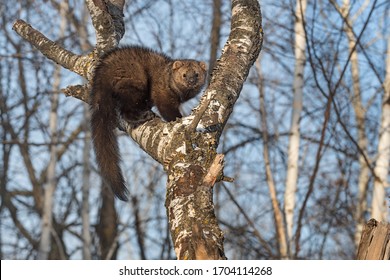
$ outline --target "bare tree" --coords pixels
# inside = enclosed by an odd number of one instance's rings
[[[269,148],[269,137],[267,123],[267,113],[265,105],[264,90],[261,81],[261,72],[260,63],[261,62],[257,61],[256,66],[259,77],[259,83],[260,105],[261,127],[264,144],[263,151],[263,156],[265,167],[266,179],[269,190],[272,206],[277,236],[278,245],[280,257],[282,259],[288,259],[288,244],[285,231],[285,227],[284,218],[277,197],[276,186],[273,174],[271,168],[271,164]]]
[[[223,236],[213,213],[212,188],[216,181],[223,180],[223,156],[216,153],[219,137],[237,99],[250,67],[259,53],[261,45],[261,19],[258,1],[232,1],[232,31],[211,82],[194,114],[172,123],[165,123],[156,118],[133,130],[125,121],[120,120],[120,128],[125,129],[140,146],[165,167],[168,173],[167,196],[166,207],[176,254],[179,259],[224,259]],[[97,31],[97,46],[95,51],[85,56],[77,56],[49,40],[31,27],[19,19],[14,25],[14,30],[40,50],[44,55],[89,80],[93,69],[90,64],[91,58],[109,49],[117,45],[124,32],[123,23],[120,16],[124,5],[123,1],[106,3],[87,1],[93,23]],[[88,90],[84,87],[81,92],[79,87],[68,87],[67,93],[87,102]],[[105,25],[104,30],[99,29],[102,20],[112,22],[110,26]],[[147,135],[153,136],[153,142],[144,142]],[[228,78],[230,83],[220,83]],[[234,64],[235,72],[230,72]],[[161,151],[162,143],[165,148]]]
[[[296,9],[295,14],[296,16],[294,29],[295,39],[294,49],[296,62],[295,63],[293,87],[293,98],[291,124],[290,131],[288,151],[287,169],[285,193],[284,204],[284,213],[286,221],[286,229],[288,241],[288,245],[289,253],[291,254],[293,246],[293,234],[295,203],[295,198],[297,190],[299,164],[300,138],[300,121],[303,104],[304,73],[306,60],[306,40],[304,30],[304,18],[307,5],[306,0],[298,0],[296,3]]]
[[[50,148],[50,159],[47,171],[47,183],[44,189],[43,203],[42,224],[41,236],[38,254],[38,259],[48,259],[51,249],[52,231],[53,233],[52,222],[53,218],[52,216],[53,210],[52,212],[54,194],[57,184],[56,170],[57,158],[57,152],[58,148],[57,145],[58,141],[57,130],[58,107],[59,101],[57,92],[60,90],[60,66],[56,66],[54,73],[53,86],[54,93],[51,97],[51,111],[49,120],[50,124],[49,126],[51,138],[53,143]],[[58,36],[63,37],[67,23],[67,19],[65,15],[68,9],[67,2],[62,2],[60,10],[61,22]]]
[[[366,120],[365,111],[366,111],[362,103],[362,96],[360,82],[360,75],[358,53],[356,46],[356,38],[352,27],[353,23],[352,17],[357,18],[351,15],[351,9],[349,0],[344,0],[342,8],[337,6],[345,21],[345,31],[347,35],[350,54],[351,70],[353,82],[353,90],[351,100],[355,114],[358,131],[358,138],[357,142],[362,152],[359,156],[360,170],[358,185],[359,194],[356,212],[356,218],[357,225],[355,235],[355,243],[357,248],[359,243],[363,226],[365,222],[364,218],[364,214],[367,210],[367,193],[369,177],[369,163],[367,163],[367,148],[368,142],[365,130],[365,118]]]
[[[237,42],[246,43],[239,33],[253,30],[236,24],[229,11],[239,12],[237,1],[221,1],[135,0],[118,9],[107,1],[44,1],[19,0],[0,5],[0,99],[1,120],[0,179],[1,195],[0,216],[0,246],[2,258],[37,259],[42,234],[41,230],[45,189],[49,179],[50,149],[56,145],[55,189],[52,204],[49,258],[54,259],[175,259],[180,254],[187,256],[193,251],[202,256],[202,248],[218,248],[207,243],[212,235],[223,245],[223,255],[233,259],[350,259],[355,257],[356,220],[359,203],[359,182],[368,181],[361,218],[366,221],[374,211],[372,204],[381,205],[386,200],[376,195],[375,184],[388,197],[388,158],[386,143],[387,74],[386,65],[389,23],[386,18],[390,6],[384,1],[353,0],[343,11],[346,1],[308,1],[304,14],[298,6],[305,1],[262,2],[265,38],[262,55],[250,72],[237,101],[235,77],[243,78],[241,51],[247,52]],[[122,158],[122,169],[128,182],[131,198],[128,203],[117,201],[102,183],[89,145],[87,103],[58,94],[58,90],[87,101],[89,78],[100,55],[120,42],[124,44],[138,44],[162,51],[173,57],[188,57],[210,62],[210,69],[214,69],[209,90],[198,105],[190,116],[180,122],[165,124],[157,119],[131,132],[138,139],[148,139],[145,133],[164,128],[167,133],[157,134],[156,144],[166,140],[164,148],[151,150],[152,157],[146,153],[129,136],[126,122],[119,123],[118,137]],[[19,16],[35,26],[26,33],[39,39],[40,31],[53,40],[43,40],[56,58],[61,53],[66,65],[72,66],[76,60],[78,75],[61,68],[59,87],[53,89],[56,66],[10,29]],[[195,183],[215,165],[210,162],[224,154],[223,170],[213,188]],[[289,149],[298,153],[296,189],[293,202],[286,195],[290,160]],[[304,47],[299,48],[300,54],[307,56],[301,77],[297,72],[302,71],[296,53],[297,26],[304,27]],[[56,140],[52,138],[50,123],[51,99],[54,94],[58,97]],[[299,124],[299,150],[291,148],[292,124]],[[294,105],[296,81],[302,82],[302,109]],[[69,5],[66,15],[66,29],[61,37],[61,7],[65,2]],[[355,108],[359,109],[355,92],[359,92],[363,127],[358,126]],[[184,115],[188,115],[198,99],[183,105]],[[359,142],[360,132],[364,132],[368,144],[365,149]],[[227,40],[232,32],[221,59],[217,59],[222,43]],[[185,228],[195,238],[182,234],[171,234],[177,224],[176,233]],[[200,163],[188,164],[187,157],[205,159]],[[176,195],[174,200],[166,200],[167,179],[170,194]],[[355,53],[359,75],[352,74]],[[364,164],[368,169],[368,176],[362,179],[361,168]],[[196,117],[204,109],[208,117]],[[93,17],[97,32],[91,24],[90,9]],[[223,182],[228,179],[224,174],[234,178],[234,182]],[[199,204],[206,197],[210,203]],[[95,47],[95,31],[99,42]],[[179,207],[186,200],[188,207]],[[196,239],[202,233],[205,240]],[[234,56],[234,64],[227,64]],[[352,44],[347,33],[351,31]],[[354,24],[348,28],[348,20]],[[355,83],[358,77],[358,91]]]

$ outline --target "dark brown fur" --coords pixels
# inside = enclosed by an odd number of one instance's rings
[[[113,50],[102,56],[98,66],[96,67],[92,83],[91,99],[90,101],[92,114],[91,121],[92,136],[97,160],[103,178],[112,189],[116,197],[122,200],[127,200],[128,191],[120,167],[120,158],[118,145],[114,130],[117,124],[116,107],[122,116],[135,127],[151,118],[151,108],[155,105],[165,121],[172,121],[182,116],[179,109],[180,104],[196,96],[204,85],[206,76],[206,67],[205,63],[192,60],[173,60],[167,56],[142,47],[124,47]]]

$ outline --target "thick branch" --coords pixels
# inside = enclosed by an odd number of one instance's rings
[[[193,111],[191,115],[176,122],[181,124],[170,123],[157,128],[154,120],[134,130],[128,127],[127,131],[140,146],[150,154],[150,151],[154,151],[151,155],[159,162],[169,163],[176,152],[185,151],[196,142],[194,139],[199,138],[200,142],[207,143],[203,146],[210,146],[217,147],[219,138],[238,98],[244,82],[248,75],[250,69],[258,56],[261,49],[263,37],[261,22],[261,13],[258,1],[254,0],[249,1],[237,0],[232,0],[232,29],[228,40],[219,59],[213,72],[211,81],[209,86],[203,95],[199,104]],[[192,142],[185,141],[181,142],[176,139],[184,133],[187,134],[187,139],[192,139]],[[160,141],[162,136],[166,137],[168,133],[171,135],[167,138],[175,139],[175,143],[166,139],[163,145]],[[153,139],[145,140],[145,133],[149,135],[153,135]],[[173,145],[169,151],[166,150],[167,145]],[[164,130],[158,133],[160,129]],[[195,144],[198,148],[200,145]]]
[[[125,2],[124,0],[113,0],[109,1],[97,0],[87,0],[86,3],[91,16],[93,26],[96,32],[97,51],[99,55],[103,54],[104,52],[117,46],[120,40],[123,36],[125,32],[123,17],[123,10]]]
[[[86,69],[90,62],[90,58],[87,56],[79,56],[63,48],[59,45],[46,37],[41,33],[25,22],[20,19],[15,22],[13,26],[13,30],[18,33],[21,37],[27,41],[39,50],[43,55],[52,60],[56,63],[80,75],[81,76],[86,77]]]
[[[215,182],[223,179],[223,156],[217,155],[216,150],[219,138],[237,100],[250,68],[260,52],[262,41],[261,13],[258,0],[232,0],[232,30],[221,57],[217,64],[209,87],[202,99],[201,103],[192,115],[174,122],[166,123],[156,118],[133,129],[124,121],[120,120],[119,127],[127,132],[146,152],[163,165],[168,174],[167,196],[166,205],[175,250],[179,259],[225,259],[223,248],[223,234],[218,225],[214,210],[212,188]],[[93,23],[97,31],[97,51],[91,53],[89,57],[80,57],[66,51],[37,32],[33,38],[22,32],[42,53],[63,66],[89,79],[98,55],[115,46],[124,33],[122,15],[117,11],[122,11],[123,0],[102,1],[98,0],[87,0]],[[73,86],[63,91],[86,102],[87,87]],[[83,68],[79,70],[76,63],[82,63]],[[26,28],[26,24],[21,24],[21,29]]]
[[[232,11],[232,30],[228,41],[213,73],[211,83],[202,98],[201,102],[192,115],[181,120],[182,125],[172,126],[170,138],[170,150],[175,154],[170,154],[166,168],[168,172],[167,198],[166,205],[172,238],[178,259],[225,259],[223,248],[223,234],[218,225],[214,210],[212,186],[218,181],[223,179],[223,157],[215,153],[219,138],[242,88],[251,67],[259,54],[262,42],[261,15],[258,1],[233,0]],[[166,131],[165,136],[170,132]]]
[[[194,111],[194,115],[202,114],[200,119],[198,115],[195,120],[199,119],[199,124],[198,129],[205,129],[209,132],[216,132],[217,142],[229,117],[238,98],[244,82],[248,75],[249,71],[259,54],[262,46],[263,34],[261,23],[261,13],[258,1],[248,1],[232,0],[232,19],[231,32],[228,40],[224,47],[223,52],[215,67],[210,84],[206,92],[202,98],[199,106]]]
[[[91,14],[91,19],[96,30],[97,40],[96,50],[92,50],[89,54],[83,55],[77,55],[65,49],[55,42],[49,39],[30,25],[20,19],[15,22],[13,26],[13,30],[24,39],[38,49],[43,55],[65,68],[85,78],[90,82],[93,71],[99,56],[104,52],[117,46],[125,31],[124,27],[123,14],[124,0],[113,0],[109,1],[95,0],[86,0],[87,6]],[[71,86],[63,91],[68,95],[73,96],[84,101],[88,100],[88,92],[87,87],[77,86]]]

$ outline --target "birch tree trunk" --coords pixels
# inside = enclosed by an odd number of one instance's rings
[[[83,130],[85,134],[85,137],[83,142],[84,146],[83,153],[83,172],[82,195],[81,217],[82,221],[82,233],[83,247],[82,252],[84,260],[88,260],[92,259],[91,249],[92,241],[90,219],[90,206],[89,199],[91,182],[90,184],[91,168],[90,160],[91,156],[91,143],[92,139],[90,127],[90,122],[91,114],[89,110],[89,106],[86,102],[83,109],[85,118],[83,125]],[[77,27],[78,28],[77,32],[80,37],[80,45],[83,52],[88,52],[90,45],[88,39],[87,25],[89,21],[89,14],[87,10],[83,9],[81,20],[82,24]]]
[[[385,187],[389,187],[390,183],[388,182],[390,166],[390,35],[387,41],[386,75],[383,87],[384,90],[382,98],[382,111],[380,128],[379,132],[378,153],[375,169],[376,178],[375,176],[374,187],[372,197],[372,210],[371,217],[379,221],[387,221],[388,208],[386,204],[385,191]]]
[[[213,187],[216,182],[229,179],[223,175],[223,156],[216,152],[221,134],[237,100],[250,68],[257,58],[262,46],[262,31],[260,6],[257,0],[232,0],[231,32],[222,54],[216,65],[209,85],[202,97],[199,105],[195,108],[190,116],[167,123],[157,117],[134,129],[123,119],[119,120],[118,127],[128,133],[150,156],[163,165],[168,176],[166,202],[167,215],[175,251],[178,259],[225,259],[223,244],[223,234],[218,225],[214,211],[213,198]],[[92,17],[92,21],[97,33],[97,47],[91,53],[81,56],[76,55],[48,39],[21,20],[16,21],[13,27],[16,32],[31,43],[46,56],[66,68],[90,80],[99,55],[116,46],[124,34],[123,11],[124,1],[111,1],[87,0],[87,5]],[[64,90],[65,94],[75,97],[87,102],[89,93],[88,86],[70,86]]]
[[[232,0],[232,9],[231,32],[227,42],[213,72],[210,84],[203,96],[200,103],[190,116],[182,119],[179,124],[170,123],[167,127],[174,126],[165,132],[167,140],[171,139],[168,145],[156,146],[155,155],[161,154],[168,173],[168,180],[166,206],[173,243],[178,259],[225,259],[223,244],[223,234],[219,227],[214,213],[213,196],[212,188],[217,181],[224,180],[223,169],[223,156],[216,153],[217,146],[224,127],[232,111],[234,104],[238,98],[244,82],[252,65],[255,61],[260,51],[262,43],[262,36],[261,17],[259,4],[256,0],[248,1]],[[150,131],[146,135],[156,135]],[[171,131],[171,135],[167,134]]]
[[[56,171],[55,173],[57,158],[57,148],[56,144],[58,139],[57,134],[57,119],[58,97],[60,96],[56,93],[51,96],[51,109],[49,121],[49,127],[51,138],[50,157],[49,164],[47,170],[47,182],[45,185],[44,191],[42,215],[41,228],[41,236],[39,244],[38,259],[43,260],[48,259],[51,248],[51,234],[53,229],[52,226],[52,211],[53,197],[57,182],[56,177]],[[54,92],[58,92],[59,88],[60,76],[60,66],[56,66],[54,73],[54,81],[53,88]]]
[[[350,14],[350,0],[343,0],[343,6],[340,11],[346,23],[345,26],[345,31],[348,39],[348,43],[350,54],[351,70],[353,87],[351,99],[351,102],[353,106],[357,128],[357,143],[360,149],[359,158],[360,171],[358,181],[358,200],[356,204],[355,221],[356,221],[355,238],[355,246],[358,247],[360,240],[363,227],[365,223],[364,214],[367,210],[367,195],[370,171],[367,161],[367,138],[365,130],[365,109],[362,102],[360,82],[359,64],[358,53],[355,47],[356,43],[356,38],[352,29],[353,23]]]
[[[289,253],[292,254],[293,242],[294,208],[295,210],[295,197],[297,189],[298,176],[299,158],[300,130],[300,118],[303,105],[304,70],[306,59],[306,42],[304,26],[304,17],[307,5],[306,0],[297,0],[296,3],[295,37],[295,65],[293,87],[293,103],[291,123],[289,138],[286,182],[284,198],[284,212],[286,223],[286,228]]]
[[[58,139],[57,130],[57,125],[58,113],[57,111],[59,103],[59,95],[61,76],[61,67],[56,64],[53,77],[53,95],[51,95],[51,109],[49,119],[49,129],[51,137],[50,154],[50,158],[47,170],[47,182],[44,191],[42,215],[41,228],[41,235],[38,252],[38,259],[43,260],[48,259],[51,248],[52,233],[53,229],[52,224],[52,209],[54,192],[57,184],[56,174],[57,152]],[[61,20],[59,34],[60,38],[64,36],[67,22],[66,17],[67,3],[62,1],[60,10]]]

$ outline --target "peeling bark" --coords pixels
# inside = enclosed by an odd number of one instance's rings
[[[201,114],[196,131],[190,131],[191,137],[186,139],[184,134],[184,146],[179,146],[175,151],[187,151],[190,153],[177,153],[169,163],[166,207],[174,246],[178,259],[225,259],[223,248],[223,234],[218,226],[214,211],[214,206],[212,200],[212,187],[217,180],[223,178],[222,170],[224,166],[216,152],[220,136],[241,90],[243,83],[261,48],[262,36],[260,8],[257,1],[232,1],[232,27],[230,36],[223,50],[223,54],[217,63],[208,88],[202,98],[199,106],[195,109],[193,114]],[[196,127],[192,124],[198,120],[191,116],[184,119],[192,123],[188,127]],[[220,174],[216,175],[214,170],[221,170]],[[217,178],[212,181],[208,178]]]
[[[390,224],[385,222],[379,222],[374,219],[370,219],[364,226],[362,233],[361,239],[359,245],[356,259],[361,260],[390,260]]]
[[[198,162],[194,162],[194,160],[189,158],[184,158],[182,162],[178,162],[168,171],[168,181],[166,203],[167,213],[169,220],[170,229],[174,246],[178,259],[225,259],[223,247],[223,233],[219,228],[214,211],[212,187],[220,175],[224,163],[220,161],[221,155],[197,153],[198,157]],[[209,162],[214,162],[206,170],[202,161]]]
[[[220,136],[238,98],[243,84],[251,67],[259,54],[262,43],[262,33],[260,8],[257,1],[232,1],[232,30],[221,57],[217,62],[208,88],[202,97],[200,103],[193,111],[191,115],[180,120],[166,124],[156,119],[133,130],[129,131],[130,127],[125,127],[142,148],[163,165],[168,174],[166,205],[173,243],[178,259],[225,259],[223,248],[223,234],[219,227],[215,216],[212,198],[212,187],[216,181],[223,179],[222,171],[217,177],[214,173],[215,161],[218,161],[216,150]],[[216,176],[215,180],[208,179]]]
[[[97,43],[96,45],[97,53],[100,55],[106,51],[118,45],[125,32],[123,17],[123,10],[125,2],[124,0],[113,0],[109,1],[97,0],[86,0],[86,3],[91,16],[93,26],[96,32],[96,39]]]

